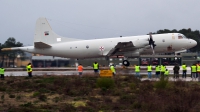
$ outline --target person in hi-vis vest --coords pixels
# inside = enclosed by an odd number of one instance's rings
[[[116,71],[113,63],[110,67],[111,72],[112,71],[114,77],[116,75]]]
[[[169,76],[169,71],[170,70],[166,69],[164,74],[165,78],[168,78]]]
[[[82,76],[83,71],[83,67],[82,64],[79,64],[78,68],[79,76]]]
[[[198,81],[200,81],[200,65],[198,63],[197,68],[197,73],[196,74],[198,75],[197,79],[198,77]]]
[[[32,77],[32,66],[30,62],[26,67],[28,74],[29,77]]]
[[[94,73],[95,75],[99,75],[99,64],[96,62],[94,62],[93,65]]]
[[[183,62],[182,69],[182,78],[186,78],[187,70],[187,65],[184,63]]]
[[[152,75],[152,66],[150,64],[147,66],[148,78],[151,79]]]
[[[191,70],[192,80],[195,79],[196,81],[196,76],[197,68],[196,64],[194,64],[191,66]]]
[[[4,78],[5,69],[2,67],[1,69],[0,67],[0,71],[1,79],[5,79]]]
[[[135,65],[135,76],[138,78],[140,78],[140,66],[139,65]]]
[[[160,71],[161,75],[161,76],[165,76],[164,75],[166,68],[166,67],[163,63],[161,66],[161,73]]]
[[[155,69],[156,77],[156,78],[160,78],[159,77],[161,69],[160,65],[156,65]]]

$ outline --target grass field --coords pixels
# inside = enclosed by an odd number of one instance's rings
[[[137,79],[133,76],[127,75],[123,75],[117,76],[113,78],[101,78],[94,76],[86,75],[82,77],[74,76],[36,76],[31,78],[25,77],[5,77],[5,80],[0,80],[0,112],[83,112],[81,111],[90,112],[104,112],[110,111],[121,112],[121,111],[125,112],[129,111],[140,112],[197,112],[200,110],[200,84],[197,82],[185,82],[181,81],[171,82],[165,79],[160,79],[162,80],[156,82],[152,81],[141,81]]]

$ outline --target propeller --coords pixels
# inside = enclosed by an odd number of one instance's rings
[[[149,39],[148,39],[150,47],[151,47],[153,54],[154,56],[155,52],[154,49],[156,45],[154,40],[153,39],[151,31],[149,34]]]

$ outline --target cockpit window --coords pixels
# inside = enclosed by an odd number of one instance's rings
[[[178,39],[187,39],[187,37],[181,34],[178,34]]]
[[[178,39],[182,39],[184,38],[180,35],[179,34]]]

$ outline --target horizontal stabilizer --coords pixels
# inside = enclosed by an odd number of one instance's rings
[[[34,42],[34,47],[37,48],[41,49],[44,48],[48,48],[52,47],[52,46],[42,42]]]

